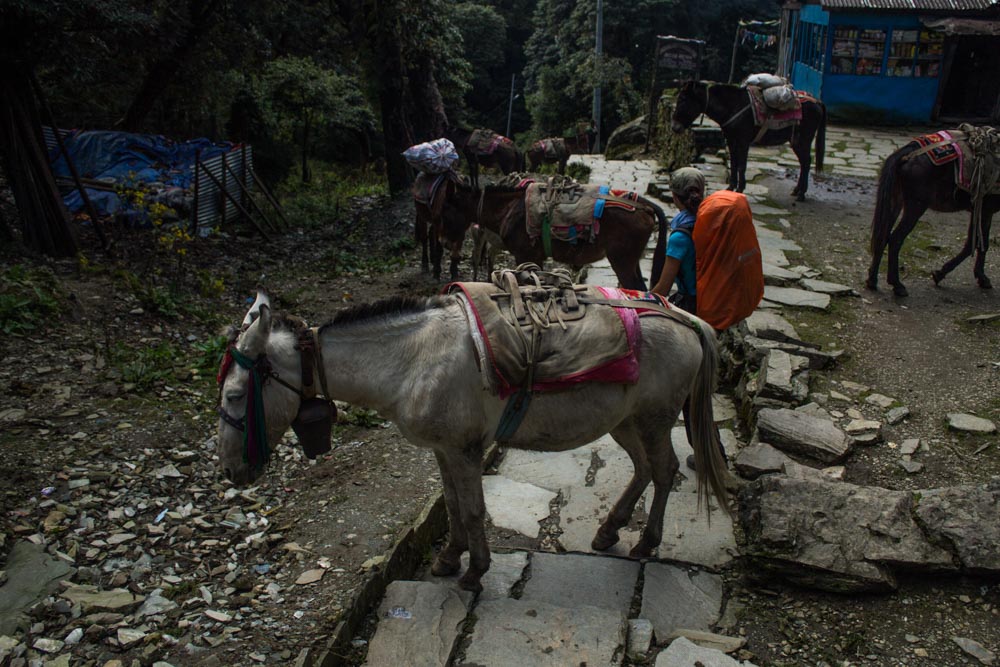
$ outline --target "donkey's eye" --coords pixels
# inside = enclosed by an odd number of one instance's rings
[[[245,392],[230,392],[225,395],[227,401],[233,401],[233,402],[241,400],[245,397]]]

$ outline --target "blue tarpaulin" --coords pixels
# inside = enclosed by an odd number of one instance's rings
[[[75,131],[63,138],[67,151],[81,177],[105,181],[109,183],[138,182],[154,185],[156,190],[188,190],[193,183],[196,154],[203,161],[232,150],[235,146],[231,142],[215,143],[203,138],[178,143],[160,135],[148,135],[107,131]],[[114,192],[85,188],[99,216],[113,214],[122,209],[122,203]],[[55,176],[70,178],[71,174],[59,149],[55,148],[49,156]],[[67,208],[75,214],[84,207],[79,191],[74,189],[63,198]]]

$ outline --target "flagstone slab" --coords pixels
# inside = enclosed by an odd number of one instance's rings
[[[641,565],[638,561],[605,556],[536,552],[531,557],[531,576],[525,584],[520,600],[530,602],[542,602],[560,607],[575,608],[581,606],[590,606],[619,612],[627,616],[633,599]]]
[[[837,463],[848,455],[851,449],[851,442],[847,435],[830,420],[814,417],[808,414],[788,409],[775,409],[765,408],[758,412],[757,429],[760,441],[768,443],[780,449],[804,455],[826,463]]]
[[[500,475],[488,475],[483,477],[483,490],[487,513],[494,526],[514,530],[528,537],[536,538],[540,529],[539,522],[550,515],[550,502],[555,499],[557,494],[546,489],[529,484],[512,480]]]
[[[764,263],[762,268],[765,284],[779,286],[788,286],[798,281],[802,278],[801,274],[772,264]]]
[[[831,297],[827,294],[794,288],[789,288],[765,285],[764,298],[772,302],[790,306],[813,308],[824,310],[828,309]]]
[[[539,452],[526,450],[510,449],[505,450],[503,460],[498,468],[498,472],[509,479],[530,484],[555,492],[565,487],[584,484],[587,470],[591,461],[591,452],[586,446],[564,452]]]
[[[462,665],[509,665],[521,667],[563,667],[570,665],[614,666],[620,664],[624,649],[627,625],[626,616],[620,612],[597,607],[585,606],[570,608],[552,605],[541,601],[505,599],[485,601],[476,607],[477,620]],[[406,665],[411,663],[404,661],[390,664]]]
[[[374,667],[385,665],[418,665],[430,667],[438,665],[443,667],[447,664],[466,617],[466,607],[457,593],[446,587],[425,582],[405,581],[393,581],[388,587],[379,608],[379,623],[375,634],[370,643],[365,664]]]
[[[469,552],[464,553],[461,560],[462,564],[461,570],[456,574],[444,577],[433,576],[428,568],[423,577],[423,581],[447,587],[459,594],[467,608],[471,608],[474,599],[482,600],[511,597],[512,588],[524,577],[524,571],[528,564],[528,553],[523,551],[514,551],[510,553],[491,552],[491,561],[489,570],[482,576],[480,583],[484,586],[477,599],[471,592],[460,588],[458,582],[461,575],[469,568]]]
[[[808,290],[835,296],[856,295],[858,294],[856,290],[849,286],[836,283],[808,278],[804,278],[799,283]]]
[[[50,556],[45,552],[43,547],[27,541],[18,541],[12,548],[6,560],[6,583],[0,586],[0,636],[13,635],[19,626],[26,630],[30,625],[30,621],[23,614],[45,595],[55,589],[59,581],[68,577],[73,573],[73,568],[63,561]]]
[[[754,663],[735,659],[716,649],[699,646],[684,637],[679,637],[671,642],[670,646],[659,654],[653,667],[755,667]]]
[[[707,631],[719,620],[723,591],[722,576],[665,563],[650,563],[645,564],[641,616],[651,621],[657,637],[666,637],[680,628]]]
[[[660,558],[714,568],[721,567],[732,561],[738,552],[731,518],[720,509],[715,498],[711,498],[708,504],[712,512],[710,521],[704,505],[699,509],[693,472],[684,467],[693,477],[685,480],[669,497],[664,517],[663,538],[657,553]],[[652,492],[647,492],[646,509],[648,513],[652,500]]]
[[[793,325],[777,313],[758,310],[751,314],[744,322],[746,328],[750,335],[758,337],[781,341],[791,339],[798,341],[799,336]]]
[[[997,431],[996,425],[991,420],[978,417],[973,415],[961,413],[950,413],[948,416],[948,425],[950,429],[964,432],[980,434],[991,434]]]
[[[755,479],[764,474],[781,472],[783,465],[791,460],[786,454],[766,443],[756,443],[741,450],[734,461],[734,467],[744,478]]]

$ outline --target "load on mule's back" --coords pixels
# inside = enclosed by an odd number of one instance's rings
[[[961,251],[931,275],[936,285],[975,251],[974,275],[980,288],[989,289],[993,285],[984,270],[993,215],[1000,209],[1000,131],[990,127],[980,127],[964,124],[954,130],[946,130],[916,138],[886,158],[880,174],[875,210],[873,215],[870,247],[872,258],[866,282],[868,289],[877,289],[879,268],[883,254],[888,247],[887,281],[897,296],[908,296],[908,291],[900,279],[899,255],[903,242],[927,209],[945,212],[970,211],[970,220],[965,243]]]
[[[456,127],[446,127],[445,134],[465,156],[469,166],[471,180],[474,187],[479,187],[478,177],[479,167],[495,167],[504,174],[524,170],[524,155],[514,144],[512,140],[488,129],[467,130]]]
[[[750,84],[740,86],[700,81],[686,81],[680,86],[672,119],[672,130],[679,132],[691,126],[700,115],[705,114],[719,125],[725,137],[730,156],[730,173],[728,189],[742,192],[746,186],[746,172],[749,150],[752,144],[771,146],[789,143],[798,158],[800,169],[798,180],[792,193],[802,202],[808,189],[812,141],[816,138],[816,170],[822,172],[825,147],[826,111],[824,104],[804,92],[773,86],[777,91],[765,97],[767,90]],[[774,103],[789,107],[785,109],[770,108],[766,102],[769,97]],[[758,83],[775,83],[759,78]]]

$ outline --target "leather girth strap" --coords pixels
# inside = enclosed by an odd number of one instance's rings
[[[301,393],[304,398],[315,398],[318,393],[315,382],[314,371],[318,373],[323,397],[329,399],[330,395],[327,385],[325,371],[322,358],[322,351],[318,338],[318,329],[314,327],[300,329],[298,335],[298,345],[301,356],[302,381],[301,386]]]

